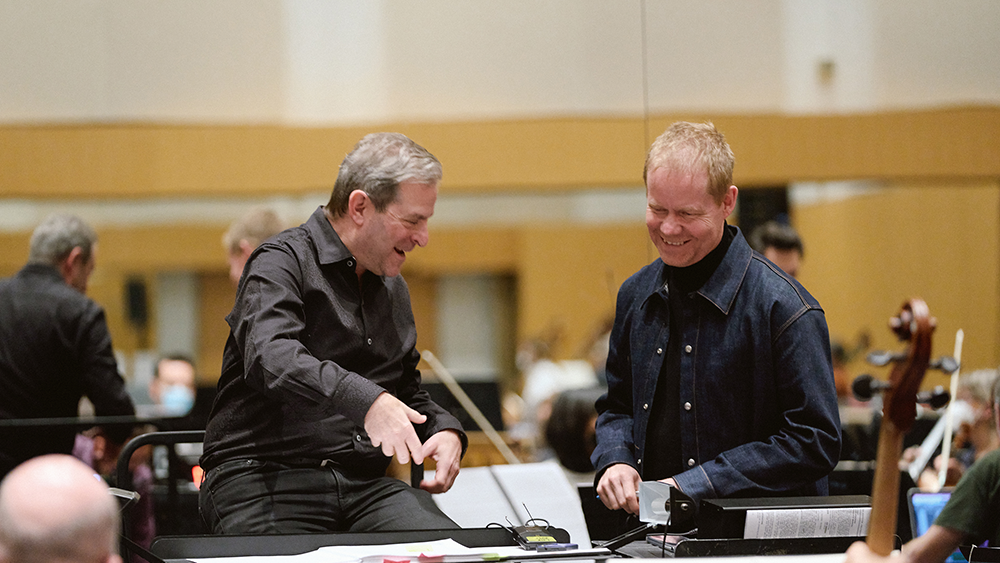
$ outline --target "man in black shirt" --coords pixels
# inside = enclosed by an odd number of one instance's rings
[[[0,419],[75,417],[81,396],[88,396],[98,416],[134,415],[134,408],[117,369],[103,309],[85,295],[88,281],[95,265],[96,233],[78,217],[54,214],[38,226],[32,235],[28,264],[14,276],[0,281]],[[48,453],[72,453],[76,431],[72,428],[0,428],[0,478],[24,460]],[[128,427],[108,431],[113,442],[123,442],[130,431]]]
[[[399,274],[407,252],[428,243],[427,223],[433,212],[442,168],[435,157],[401,134],[381,133],[366,136],[343,161],[329,203],[315,211],[305,224],[282,232],[259,246],[247,261],[232,313],[226,318],[231,330],[225,349],[218,395],[207,426],[202,467],[207,471],[200,498],[203,518],[214,533],[286,533],[447,528],[456,525],[435,506],[429,494],[448,490],[455,479],[467,441],[458,421],[421,390],[415,327],[406,283]],[[417,489],[384,475],[393,456],[401,463],[435,460],[435,477]]]

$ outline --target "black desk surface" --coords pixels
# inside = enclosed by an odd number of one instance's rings
[[[451,538],[466,547],[517,546],[508,530],[499,527],[483,528],[356,533],[326,533],[310,534],[234,536],[169,536],[155,539],[150,549],[155,554],[165,559],[174,559],[260,555],[292,555],[304,553],[326,546],[339,545],[367,545],[407,543]],[[553,534],[557,541],[569,542],[569,534],[564,530],[555,528]]]

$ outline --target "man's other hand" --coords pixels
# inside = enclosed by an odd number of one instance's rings
[[[865,542],[861,541],[857,541],[852,544],[846,552],[846,556],[845,563],[886,563],[892,559],[900,559],[899,552],[894,552],[894,558],[881,556],[873,552]]]
[[[641,479],[637,471],[628,464],[616,464],[609,467],[602,476],[597,487],[597,492],[603,504],[611,510],[623,509],[630,514],[639,514],[639,504],[637,494],[639,484]]]
[[[432,458],[435,462],[435,472],[433,480],[423,480],[420,484],[420,488],[432,493],[443,493],[450,489],[459,472],[462,445],[458,433],[452,430],[443,430],[431,436],[423,445],[423,453],[426,458]]]
[[[412,424],[423,424],[426,420],[426,416],[412,409],[390,394],[383,392],[375,400],[365,416],[364,427],[373,445],[382,449],[384,456],[395,457],[400,464],[409,463],[411,459],[418,464],[423,463],[424,454],[422,446]]]

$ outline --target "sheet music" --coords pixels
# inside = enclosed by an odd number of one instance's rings
[[[867,507],[853,508],[747,510],[744,537],[750,539],[840,537],[862,536],[866,535],[871,508]]]

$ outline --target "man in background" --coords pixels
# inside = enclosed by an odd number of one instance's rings
[[[769,221],[755,228],[748,237],[748,242],[751,247],[791,276],[796,278],[804,255],[804,246],[797,232],[790,225],[773,221]]]
[[[162,410],[162,414],[173,416],[183,416],[188,414],[194,405],[196,394],[196,373],[193,360],[180,354],[163,356],[157,363],[154,376],[149,385],[149,395],[153,402]]]
[[[233,222],[223,236],[222,243],[227,253],[227,260],[230,267],[229,274],[234,285],[238,284],[246,262],[255,248],[263,241],[280,232],[286,227],[276,212],[272,209],[265,207],[255,207],[239,219]]]
[[[117,503],[102,480],[89,468],[77,459],[65,455],[53,454],[34,458],[18,466],[0,482],[0,563],[121,563],[121,558],[117,553],[119,514]]]
[[[134,408],[117,368],[103,309],[84,294],[96,261],[97,237],[93,229],[76,216],[54,214],[36,228],[31,238],[28,263],[14,276],[0,281],[0,419],[17,419],[77,416],[81,396],[89,397],[97,416],[134,415]],[[35,429],[0,429],[0,476],[5,474],[23,461],[47,453],[72,453],[76,429],[48,427]],[[107,435],[119,446],[127,438],[131,427],[107,428]]]
[[[974,463],[961,478],[941,512],[926,533],[906,543],[900,551],[887,558],[874,554],[865,542],[857,542],[850,547],[847,553],[846,563],[941,563],[961,545],[981,545],[988,540],[990,547],[1000,547],[1000,449],[994,449]],[[992,391],[992,409],[994,426],[1000,433],[1000,379],[996,379]]]

